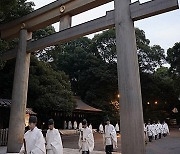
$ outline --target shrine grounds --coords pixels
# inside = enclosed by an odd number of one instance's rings
[[[154,139],[152,143],[148,143],[146,147],[146,154],[180,154],[180,131],[177,129],[171,129],[170,131],[170,135],[164,138],[164,136],[162,139],[154,141]],[[63,144],[64,148],[64,154],[79,154],[77,142],[78,142],[78,135],[76,134],[72,135],[62,135]],[[91,154],[104,154],[105,152],[104,153],[103,139],[101,134],[97,133],[94,134],[95,140],[95,148],[93,153]],[[114,154],[119,154],[121,151],[121,137],[118,137],[118,147],[117,152],[114,152]],[[5,154],[6,152],[6,147],[0,147],[0,154]]]

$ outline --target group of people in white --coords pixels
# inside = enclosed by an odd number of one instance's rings
[[[153,138],[154,140],[161,139],[162,136],[166,137],[169,133],[169,128],[166,122],[165,121],[162,123],[161,124],[159,120],[156,124],[155,121],[154,121],[151,125],[150,120],[147,125],[145,123],[144,126],[144,130],[145,138],[148,137],[150,143],[151,141],[152,143]]]
[[[68,123],[65,121],[64,122],[64,129],[67,129],[72,130],[70,129],[78,130],[82,129],[82,122],[79,123],[79,126],[76,120],[75,122],[74,120],[73,124],[70,120]],[[89,127],[91,130],[92,128],[92,124],[89,124],[88,128]]]
[[[24,138],[24,142],[20,151],[20,154],[63,154],[63,148],[61,136],[59,132],[59,130],[54,128],[54,120],[52,119],[51,118],[48,122],[48,128],[45,139],[44,137],[41,130],[36,127],[37,121],[37,117],[32,115],[29,119],[29,130],[25,133]],[[83,154],[89,154],[93,151],[94,147],[94,139],[92,125],[88,125],[87,121],[84,119],[82,123],[80,124],[79,131],[80,132],[78,144],[79,146],[79,151]],[[117,133],[119,130],[119,126],[117,123],[115,128],[112,124],[111,125],[109,119],[107,119],[106,122],[105,129],[102,124],[99,127],[99,131],[103,136],[104,143],[105,147],[105,150],[106,154],[112,154],[113,149],[118,147],[117,146]],[[76,123],[75,126],[76,128]]]

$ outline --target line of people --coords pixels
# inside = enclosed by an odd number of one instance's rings
[[[48,130],[44,139],[44,137],[41,130],[36,127],[37,121],[37,117],[32,115],[29,119],[29,130],[25,133],[24,138],[24,142],[20,151],[20,154],[63,154],[63,148],[61,136],[59,132],[59,130],[54,128],[54,122],[51,118],[48,122]],[[88,125],[87,121],[84,119],[82,123],[82,128],[78,131],[80,131],[79,139],[78,143],[79,147],[79,151],[83,154],[89,154],[93,151],[94,147],[94,138],[92,128],[89,128]],[[113,149],[118,147],[117,146],[117,137],[115,127],[111,124],[109,119],[107,119],[106,122],[105,129],[104,129],[102,124],[101,129],[101,133],[103,134],[103,138],[105,147],[106,154],[112,154]]]
[[[145,138],[147,138],[148,136],[149,142],[152,142],[153,138],[154,140],[161,139],[162,136],[166,137],[169,133],[169,128],[166,122],[164,120],[162,124],[161,124],[159,120],[156,124],[155,121],[154,121],[151,125],[150,120],[147,125],[145,123],[144,126],[144,130]],[[146,142],[147,144],[147,141]]]

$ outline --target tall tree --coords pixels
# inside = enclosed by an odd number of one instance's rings
[[[71,87],[68,76],[63,72],[58,71],[54,71],[48,63],[45,63],[37,60],[37,58],[33,56],[31,56],[31,60],[30,75],[29,79],[28,100],[28,107],[32,107],[37,110],[41,109],[42,110],[60,110],[67,111],[67,113],[71,113],[75,106],[72,96]],[[1,70],[0,71],[1,76],[0,77],[0,98],[2,98],[11,99],[12,91],[13,79],[15,64],[15,60],[11,60],[6,63],[5,67]]]
[[[34,10],[33,8],[34,4],[33,2],[27,2],[27,0],[1,0],[0,11],[1,18],[0,23],[3,23],[11,21],[15,19],[23,16],[26,15]]]

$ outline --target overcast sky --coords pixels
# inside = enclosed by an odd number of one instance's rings
[[[151,41],[151,45],[157,44],[159,45],[166,50],[167,49],[173,46],[175,42],[180,42],[180,10],[176,10],[174,11],[155,16],[135,22],[135,26],[145,31],[146,35],[147,38]],[[94,9],[78,15],[73,17],[72,22],[72,26],[91,20],[102,16],[105,15],[106,11],[114,9],[114,3],[112,2]],[[35,9],[37,9],[54,1],[56,0],[29,0],[27,1],[32,1],[36,4]],[[58,24],[54,24],[57,32],[59,28]],[[140,0],[141,3],[151,0]],[[132,2],[138,1],[136,0],[132,0]],[[91,38],[94,35],[90,35]],[[180,4],[180,0],[178,0],[179,2]]]

